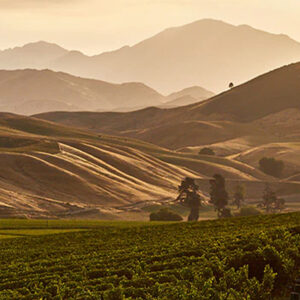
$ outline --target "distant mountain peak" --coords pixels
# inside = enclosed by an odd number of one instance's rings
[[[11,51],[23,49],[30,50],[40,50],[44,49],[48,51],[53,50],[58,50],[67,52],[67,50],[57,44],[44,41],[38,41],[36,42],[32,42],[25,44],[22,46],[20,46],[4,50],[5,51]]]
[[[54,43],[49,42],[42,40],[38,40],[40,41],[32,42],[28,43],[23,46],[23,47],[32,46],[54,46],[62,48],[60,46]]]
[[[98,80],[76,77],[63,72],[57,72],[47,69],[36,70],[32,69],[14,70],[0,70],[0,105],[2,111],[31,115],[30,114],[52,111],[74,111],[78,110],[91,111],[95,111],[99,109],[108,111],[123,107],[129,109],[136,107],[146,107],[150,105],[159,105],[163,103],[164,97],[153,89],[141,83],[114,84]]]

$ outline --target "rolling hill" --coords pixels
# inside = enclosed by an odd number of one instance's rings
[[[77,77],[64,73],[47,70],[37,70],[27,69],[25,70],[8,71],[0,70],[0,111],[4,111],[23,114],[31,114],[50,111],[64,110],[68,111],[85,110],[111,110],[120,107],[126,107],[128,108],[138,106],[143,107],[151,105],[159,105],[163,103],[164,97],[152,89],[141,83],[135,83],[113,84],[97,80],[87,79]]]
[[[126,46],[114,51],[92,56],[87,56],[77,51],[68,51],[56,45],[42,42],[0,52],[0,69],[33,68],[43,69],[48,68],[58,71],[66,72],[79,76],[119,83],[126,82],[142,82],[154,88],[162,93],[167,94],[179,89],[183,89],[189,86],[200,85],[217,92],[225,90],[230,82],[237,84],[241,83],[280,66],[300,60],[300,44],[285,35],[279,34],[273,34],[258,30],[246,25],[235,26],[216,20],[205,19],[186,25],[167,29],[133,46]]]
[[[300,193],[300,183],[285,181],[279,182],[273,178],[264,174],[255,167],[233,158],[201,156],[190,153],[182,153],[170,150],[131,138],[106,135],[101,135],[30,117],[1,113],[0,118],[0,216],[18,216],[33,218],[74,218],[143,219],[147,217],[147,213],[143,212],[143,207],[165,203],[176,198],[178,184],[185,176],[195,177],[201,189],[202,196],[206,199],[209,191],[209,179],[216,173],[222,174],[226,177],[230,192],[237,182],[243,182],[249,189],[248,196],[255,199],[259,198],[266,181],[273,185],[282,195]]]
[[[300,104],[299,100],[300,90],[300,62],[277,69],[209,99],[192,105],[170,109],[149,108],[129,113],[81,113],[56,112],[39,115],[36,117],[98,132],[128,136],[139,139],[173,149],[195,146],[207,145],[226,142],[239,139],[239,143],[253,147],[264,143],[297,141],[299,137],[299,126]],[[231,154],[227,149],[227,155]]]
[[[260,76],[227,92],[218,95],[205,103],[205,105],[201,105],[201,103],[197,106],[193,107],[193,110],[204,115],[218,115],[243,122],[247,122],[259,119],[269,115],[281,112],[288,109],[300,109],[299,95],[300,93],[300,63],[295,63],[275,70]]]
[[[163,162],[139,149],[145,148],[152,151],[161,151],[163,149],[137,141],[128,142],[108,137],[101,137],[73,129],[32,118],[9,114],[0,114],[0,213],[5,215],[9,210],[13,214],[31,217],[79,215],[91,209],[98,210],[98,217],[109,215],[114,215],[117,207],[137,202],[161,200],[174,197],[177,189],[177,185],[184,176],[196,176],[195,172]]]
[[[246,150],[232,156],[233,159],[237,160],[257,168],[259,167],[259,160],[263,157],[275,157],[285,162],[285,166],[283,172],[283,177],[287,178],[292,177],[295,175],[299,176],[300,172],[300,164],[299,160],[300,154],[300,142],[291,142],[289,143],[272,143],[266,144]]]
[[[169,163],[183,166],[203,176],[203,180],[198,181],[203,191],[207,192],[209,187],[206,178],[211,176],[215,173],[220,173],[232,180],[243,180],[251,192],[253,198],[262,193],[264,182],[272,179],[258,172],[258,161],[265,156],[284,160],[285,166],[282,180],[276,183],[279,190],[291,193],[297,194],[297,188],[293,185],[299,182],[300,167],[299,163],[300,157],[299,145],[300,131],[300,106],[299,102],[300,88],[300,63],[282,67],[223,93],[204,101],[187,106],[170,109],[149,108],[138,111],[127,113],[57,112],[39,115],[36,117],[87,130],[91,132],[111,134],[139,139],[171,149],[176,150],[170,153],[154,154],[158,158]],[[197,155],[202,147],[210,147],[217,153],[217,157]]]

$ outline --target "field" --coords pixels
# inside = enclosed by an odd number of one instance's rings
[[[300,275],[300,213],[274,215],[199,222],[195,223],[160,223],[132,222],[37,220],[0,220],[0,299],[103,299],[107,300],[130,299],[267,299],[285,299],[289,292],[289,287],[294,279]]]

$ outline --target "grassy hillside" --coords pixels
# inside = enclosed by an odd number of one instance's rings
[[[80,112],[76,113],[56,112],[38,115],[39,118],[85,129],[95,132],[133,137],[171,149],[177,149],[202,145],[221,144],[228,141],[240,139],[251,140],[251,146],[258,146],[264,143],[277,142],[287,142],[299,140],[299,114],[300,108],[298,98],[300,91],[299,83],[300,73],[300,63],[286,66],[263,75],[205,101],[192,105],[171,109],[150,108],[128,113],[92,113]],[[227,143],[226,155],[236,152],[236,144],[232,150]]]
[[[0,216],[12,215],[31,217],[43,216],[62,217],[74,217],[119,218],[118,213],[123,212],[122,218],[126,216],[126,212],[117,210],[116,207],[131,203],[143,201],[155,201],[175,197],[177,186],[184,176],[198,176],[195,172],[176,166],[165,163],[147,153],[167,151],[151,144],[134,140],[122,139],[106,136],[99,136],[37,119],[9,114],[2,114],[0,120],[0,126],[3,130],[0,134],[0,193],[1,197],[0,208]]]
[[[192,223],[175,223],[169,224],[157,223],[114,222],[35,221],[5,220],[0,222],[0,253],[6,253],[0,259],[2,267],[0,290],[0,299],[56,298],[97,299],[103,297],[107,299],[178,299],[211,298],[222,299],[228,297],[243,299],[275,299],[288,295],[290,291],[289,287],[299,274],[299,235],[300,217],[299,213],[281,215],[274,215]]]
[[[291,108],[300,108],[298,98],[300,91],[299,83],[300,75],[300,63],[295,63],[260,76],[227,92],[218,95],[209,101],[204,105],[195,106],[193,109],[200,112],[205,115],[223,115],[242,121],[250,121],[259,119],[267,115]]]
[[[282,176],[284,178],[292,176],[296,174],[300,173],[300,166],[299,162],[300,152],[300,143],[292,142],[288,143],[275,143],[267,144],[247,150],[233,156],[231,157],[238,160],[253,166],[257,168],[259,167],[259,160],[263,157],[275,157],[280,160],[284,161],[285,165]]]
[[[116,137],[108,135],[95,133],[53,123],[39,119],[9,114],[2,114],[0,120],[0,186],[0,216],[18,216],[34,218],[42,217],[79,218],[123,219],[135,219],[144,220],[149,217],[142,207],[162,204],[176,198],[178,185],[185,176],[196,177],[201,188],[202,196],[207,199],[209,191],[209,180],[216,172],[225,176],[231,189],[238,181],[242,181],[249,188],[248,197],[257,201],[261,198],[263,186],[265,182],[271,183],[279,194],[283,196],[300,193],[300,183],[296,181],[292,182],[286,181],[279,184],[277,180],[264,174],[249,163],[241,161],[234,157],[217,157],[172,151],[143,141],[126,137]],[[209,213],[202,218],[213,216]]]

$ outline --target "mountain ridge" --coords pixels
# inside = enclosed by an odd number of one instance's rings
[[[205,19],[181,26],[169,28],[132,46],[126,46],[114,51],[109,51],[96,55],[88,56],[80,52],[68,51],[56,58],[44,63],[43,67],[65,72],[78,76],[93,78],[116,83],[132,81],[142,82],[165,94],[194,85],[201,85],[213,91],[221,91],[227,88],[229,82],[241,83],[280,66],[300,60],[300,43],[283,34],[274,34],[259,30],[247,25],[235,26],[218,20]],[[0,68],[9,66],[9,59],[1,59],[0,51]],[[13,61],[14,69],[17,66]]]
[[[110,110],[115,109],[121,106],[134,107],[138,105],[142,107],[150,105],[161,105],[165,98],[153,89],[141,83],[135,82],[131,82],[119,84],[114,84],[98,80],[78,77],[62,72],[55,72],[47,69],[43,70],[27,69],[10,71],[0,70],[0,110],[24,114],[32,114],[40,112],[62,110],[68,110],[72,111],[81,110],[95,110],[99,109],[106,110]]]

